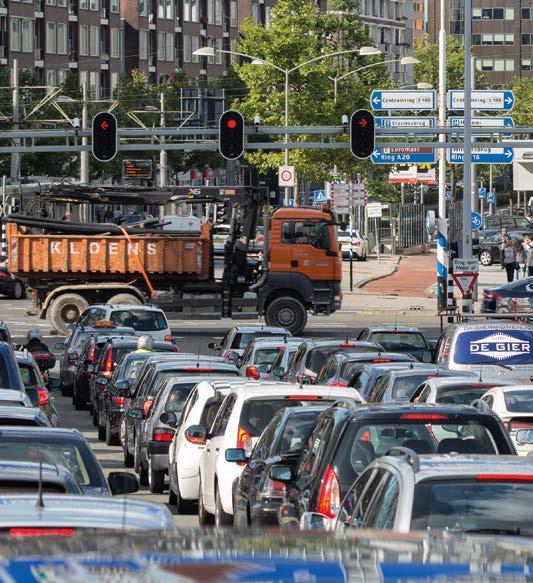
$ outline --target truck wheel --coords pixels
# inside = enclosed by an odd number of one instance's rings
[[[132,294],[125,293],[121,293],[111,297],[107,302],[109,304],[117,304],[138,305],[142,305],[143,303],[139,298]]]
[[[25,295],[24,290],[25,292],[24,287],[21,281],[20,280],[16,280],[13,285],[13,289],[12,293],[8,296],[10,297],[17,300],[22,299]]]
[[[307,312],[303,304],[293,297],[288,296],[277,298],[270,303],[266,309],[265,318],[267,325],[287,328],[293,335],[298,335],[304,329],[307,322]]]
[[[52,303],[49,309],[48,317],[51,324],[60,334],[66,334],[68,325],[77,322],[81,313],[89,307],[87,300],[80,295],[76,294],[63,294],[56,298]]]

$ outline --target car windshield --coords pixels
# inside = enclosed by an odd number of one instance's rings
[[[25,388],[29,388],[41,385],[40,380],[37,375],[35,367],[30,364],[19,363],[19,367]]]
[[[142,310],[129,309],[125,310],[116,310],[111,313],[110,319],[115,325],[120,326],[130,327],[138,332],[165,331],[168,327],[167,322],[162,312],[151,310]]]
[[[458,335],[453,356],[453,360],[458,364],[473,365],[493,364],[498,365],[532,365],[533,330],[522,329],[488,328],[483,330],[464,331]]]
[[[492,454],[498,453],[498,448],[489,428],[474,420],[465,421],[460,423],[450,422],[446,419],[432,419],[436,414],[428,413],[429,420],[419,418],[424,414],[416,413],[406,413],[398,419],[387,422],[365,423],[359,423],[353,437],[349,458],[352,466],[356,473],[360,472],[373,460],[386,454],[391,448],[400,446],[409,448],[420,454],[441,453],[469,453]],[[402,422],[402,418],[409,419],[412,414],[412,420]]]
[[[387,351],[397,351],[413,349],[427,349],[427,344],[422,333],[416,332],[380,331],[382,332],[375,332],[370,335],[370,341],[381,344]]]
[[[504,398],[507,410],[511,412],[533,413],[533,390],[512,390],[504,392]]]
[[[436,403],[464,405],[470,405],[475,400],[479,398],[494,385],[486,385],[466,384],[464,385],[457,385],[441,387],[437,389],[436,399]]]
[[[329,357],[341,353],[346,354],[376,352],[376,347],[363,347],[355,345],[350,345],[348,342],[343,345],[340,344],[336,346],[324,347],[316,347],[309,350],[306,358],[305,367],[314,373],[318,373],[321,369]]]
[[[243,428],[251,437],[258,437],[279,410],[286,407],[290,407],[313,406],[331,403],[338,399],[312,399],[298,398],[292,395],[285,397],[250,399],[244,402],[240,418],[239,427]]]
[[[280,445],[279,454],[282,455],[289,453],[299,453],[302,449],[308,438],[311,430],[316,419],[321,411],[307,411],[290,416],[285,425]]]
[[[254,360],[254,364],[260,365],[261,364],[272,364],[278,352],[278,347],[272,348],[258,349],[255,353]]]
[[[485,481],[480,477],[455,481],[447,480],[429,480],[418,483],[415,487],[411,529],[416,530],[434,529],[467,530],[507,530],[523,534],[533,534],[533,483],[521,481],[496,481],[492,475],[489,481]]]
[[[409,401],[418,386],[428,378],[432,373],[427,373],[425,374],[411,374],[398,377],[393,381],[392,394],[393,399],[400,401]]]
[[[173,386],[168,395],[164,410],[167,412],[173,412],[177,413],[182,411],[185,403],[190,393],[197,383],[195,380],[194,382],[184,383],[177,383]]]
[[[75,445],[64,441],[54,441],[49,438],[44,442],[33,441],[31,434],[26,438],[8,435],[4,433],[1,437],[0,444],[0,459],[10,461],[17,461],[42,462],[50,464],[62,465],[70,471],[81,486],[102,487],[99,476],[88,453]]]

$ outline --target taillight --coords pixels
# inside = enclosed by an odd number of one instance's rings
[[[237,444],[237,448],[244,449],[246,453],[246,457],[250,457],[253,448],[252,443],[252,437],[243,427],[239,427],[238,431]],[[239,465],[246,465],[246,462],[238,462]]]
[[[256,241],[260,243],[263,242],[264,242],[264,237],[263,235],[259,235],[256,237]]]
[[[16,536],[26,537],[49,536],[60,536],[64,537],[73,536],[75,532],[75,530],[71,528],[58,528],[20,527],[9,528],[9,535]]]
[[[181,370],[185,372],[213,372],[214,370],[213,368],[209,367],[199,367],[193,366],[195,367],[183,367]]]
[[[510,420],[508,423],[508,427],[511,432],[511,430],[526,429],[532,429],[533,427],[533,422],[529,421],[520,421]]]
[[[330,384],[330,386],[335,387],[344,387],[342,388],[348,387],[347,383],[344,382],[339,380],[337,380]]]
[[[89,348],[86,359],[88,363],[93,363],[95,358],[96,346],[96,344],[92,343]]]
[[[172,341],[172,336],[171,334],[167,334],[166,336],[165,334],[164,340],[170,342]]]
[[[355,343],[345,342],[340,344],[340,347],[345,348],[351,347],[355,347]]]
[[[439,420],[445,420],[449,417],[446,415],[434,413],[405,413],[400,415],[400,419],[405,420],[426,420],[430,421]]]
[[[288,395],[284,397],[284,399],[291,400],[306,401],[317,400],[321,400],[322,396],[321,395],[299,394],[295,394],[293,395]]]
[[[149,414],[153,405],[153,400],[151,399],[146,399],[143,403],[142,409],[144,417],[147,417]]]
[[[260,380],[260,373],[257,367],[252,365],[253,366],[248,366],[246,369],[246,377],[255,380]]]
[[[286,491],[284,483],[268,478],[265,482],[260,496],[264,499],[271,498],[276,498],[283,499],[285,495]]]
[[[392,359],[388,358],[373,358],[371,361],[371,363],[387,363],[392,362]]]
[[[120,396],[114,396],[113,399],[114,403],[119,406],[123,406],[125,405],[127,401],[126,397]]]
[[[67,362],[68,366],[75,366],[77,363],[78,358],[78,354],[75,352],[69,352],[67,358]]]
[[[152,440],[158,442],[168,442],[172,441],[175,431],[169,428],[154,428],[152,435]]]
[[[493,292],[487,291],[489,290],[484,290],[484,295],[485,299],[494,300],[496,301],[501,299],[504,297],[499,294]]]
[[[509,481],[516,482],[514,481],[523,482],[533,482],[533,475],[507,474],[477,474],[474,478],[478,481]]]
[[[318,499],[318,512],[330,518],[334,518],[338,513],[340,509],[340,489],[338,479],[336,474],[332,467],[328,466],[322,482]]]
[[[43,406],[48,404],[49,402],[49,394],[46,388],[39,387],[37,388],[38,400],[39,406]]]
[[[113,350],[110,346],[106,352],[105,359],[102,374],[105,378],[109,378],[112,376],[113,368]]]

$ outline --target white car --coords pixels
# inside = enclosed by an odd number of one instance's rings
[[[533,429],[533,385],[513,385],[511,386],[501,386],[495,387],[489,390],[481,397],[502,420],[506,425],[509,431],[510,435],[519,455],[526,455],[533,451],[533,444],[522,443],[517,440],[517,431],[524,429]]]
[[[232,386],[244,384],[245,380],[224,379],[218,380],[200,381],[191,392],[184,406],[179,423],[169,449],[168,458],[169,488],[169,505],[176,506],[179,514],[184,514],[192,511],[198,499],[199,485],[199,466],[201,454],[205,446],[205,437],[197,437],[188,429],[196,425],[201,425],[207,428],[212,424],[219,408]]]
[[[368,250],[368,242],[366,237],[362,236],[358,230],[352,230],[352,248],[354,259],[361,261],[366,261]],[[345,231],[339,230],[337,234],[338,241],[341,253],[344,258],[349,257],[350,247],[350,230]]]
[[[76,326],[80,326],[84,327],[93,326],[96,322],[104,320],[113,322],[114,326],[133,328],[138,335],[149,334],[157,342],[165,341],[172,342],[172,337],[170,327],[164,312],[159,307],[148,305],[112,304],[98,304],[88,307],[81,315]]]
[[[237,449],[244,450],[246,457],[250,455],[256,441],[278,410],[291,406],[317,405],[344,399],[350,399],[363,402],[356,389],[321,386],[306,386],[304,390],[297,384],[254,382],[232,388],[224,400],[208,433],[199,425],[194,428],[194,433],[199,437],[206,436],[207,442],[200,459],[200,485],[198,507],[199,522],[202,527],[214,520],[217,526],[232,524],[233,507],[232,492],[233,483],[240,475],[246,462],[226,460],[226,449]]]
[[[233,326],[225,335],[220,343],[210,343],[208,347],[218,355],[229,361],[235,361],[241,356],[248,345],[255,337],[261,337],[265,338],[270,336],[289,337],[293,335],[285,328],[269,326],[258,324],[259,325],[241,326]]]

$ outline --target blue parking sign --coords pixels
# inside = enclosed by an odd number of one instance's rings
[[[487,193],[487,198],[486,196],[487,203],[491,204],[495,203],[495,193],[491,191],[490,191],[488,192]]]

